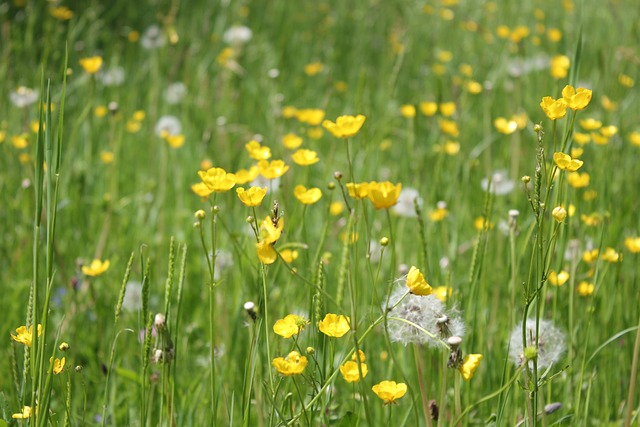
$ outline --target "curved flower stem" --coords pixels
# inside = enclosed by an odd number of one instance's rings
[[[211,251],[210,272],[209,295],[210,316],[209,321],[211,350],[210,354],[211,372],[210,382],[212,421],[212,425],[217,425],[217,390],[215,366],[215,287],[216,289],[215,278],[216,244],[217,236],[216,217],[218,209],[215,205],[216,193],[214,193],[214,198],[212,203],[211,216]],[[208,253],[204,254],[209,259]]]

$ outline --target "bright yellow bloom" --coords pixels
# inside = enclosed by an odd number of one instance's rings
[[[465,357],[461,366],[458,368],[464,380],[469,381],[473,377],[474,373],[478,367],[483,357],[483,354],[469,354],[465,356]]]
[[[28,145],[28,135],[26,134],[19,134],[21,135],[16,135],[12,136],[11,140],[13,145],[16,149],[23,149],[27,147]]]
[[[290,314],[281,319],[277,320],[273,326],[273,330],[276,334],[285,338],[290,338],[294,335],[298,334],[306,325],[308,321],[300,316],[294,314]]]
[[[512,120],[508,120],[503,117],[499,117],[494,120],[494,125],[498,132],[508,135],[514,133],[518,129],[518,125],[516,121]]]
[[[368,183],[368,192],[367,196],[377,210],[391,207],[396,204],[402,188],[402,183],[394,184],[388,181],[379,183],[374,181]]]
[[[261,160],[258,164],[259,171],[265,178],[270,179],[274,179],[280,177],[289,170],[289,166],[282,160],[273,160],[270,162],[266,160]]]
[[[322,121],[322,126],[336,137],[339,138],[348,138],[356,135],[360,130],[366,119],[365,115],[360,114],[356,116],[347,115],[341,116],[337,118],[335,123],[328,120]]]
[[[570,154],[572,158],[580,157],[584,152],[584,149],[580,147],[573,147],[571,150],[571,154]]]
[[[199,171],[198,174],[204,184],[213,192],[224,192],[229,190],[236,185],[236,178],[234,174],[228,173],[223,168],[211,168],[206,171]]]
[[[291,118],[296,117],[296,115],[298,111],[295,107],[291,106],[286,106],[282,108],[281,113],[283,117],[288,119]]]
[[[307,358],[296,351],[292,351],[284,358],[280,357],[276,358],[272,361],[272,364],[279,373],[286,376],[290,376],[294,375],[301,374],[307,366],[308,362]]]
[[[127,132],[132,133],[136,133],[140,131],[142,127],[142,126],[141,122],[133,120],[128,120],[126,124],[126,128]]]
[[[109,260],[102,261],[98,259],[93,259],[89,266],[82,266],[82,271],[84,275],[91,276],[98,276],[104,273],[109,268],[110,264]]]
[[[237,195],[240,200],[245,206],[252,207],[259,206],[264,198],[267,192],[267,187],[258,187],[254,186],[246,190],[242,187],[238,187],[236,190]]]
[[[605,126],[600,129],[601,134],[606,137],[611,137],[617,134],[618,130],[617,126],[611,125],[607,126]]]
[[[482,216],[478,216],[474,221],[474,228],[478,231],[493,229],[494,228],[494,224],[492,222],[488,221],[486,217]]]
[[[57,6],[49,9],[50,14],[55,18],[63,21],[70,20],[73,16],[73,11],[72,11],[68,8],[64,6]]]
[[[358,362],[353,360],[346,362],[340,366],[340,371],[345,381],[350,383],[359,382],[361,378],[360,375],[360,371],[362,371],[362,378],[366,377],[368,373],[368,366],[364,363],[360,363],[360,369],[358,367]]]
[[[263,146],[258,142],[254,140],[252,140],[244,146],[248,152],[251,158],[255,160],[265,160],[271,158],[271,151],[269,147]]]
[[[328,313],[319,323],[319,330],[327,336],[339,338],[345,335],[350,329],[350,318],[347,316]]]
[[[280,237],[284,226],[284,218],[279,218],[276,226],[271,217],[267,215],[261,224],[260,229],[259,237],[261,241],[271,244],[275,243]]]
[[[421,102],[419,105],[420,110],[422,114],[428,117],[435,115],[438,109],[438,107],[437,103],[433,102]]]
[[[113,162],[114,158],[114,153],[110,151],[101,151],[100,153],[100,157],[101,161],[105,164],[110,164]]]
[[[309,76],[313,76],[320,73],[324,68],[323,64],[319,62],[308,63],[304,68],[304,72]]]
[[[595,249],[591,250],[588,250],[583,253],[582,260],[588,263],[592,263],[596,261],[598,257],[599,253],[599,249]]]
[[[313,140],[317,140],[321,139],[324,134],[324,132],[322,128],[317,126],[316,127],[312,127],[307,130],[307,136]]]
[[[141,122],[145,119],[146,115],[145,111],[141,110],[137,110],[133,113],[132,118],[132,119],[136,121]]]
[[[552,77],[556,79],[562,79],[566,77],[568,73],[568,70],[570,66],[570,60],[567,56],[563,55],[555,55],[551,60],[550,69]]]
[[[630,143],[636,146],[640,147],[640,132],[636,131],[630,133],[628,137]]]
[[[583,161],[577,159],[573,159],[570,155],[560,152],[556,152],[553,156],[554,161],[558,168],[564,170],[571,172],[575,172],[583,165]]]
[[[63,372],[65,367],[66,359],[64,356],[62,359],[55,358],[57,359],[53,360],[53,358],[50,358],[50,362],[53,362],[53,374],[57,375]]]
[[[406,280],[406,284],[412,294],[422,296],[430,295],[432,292],[432,288],[426,281],[423,274],[413,265],[408,272]]]
[[[600,133],[592,132],[591,134],[591,138],[596,145],[605,145],[609,143],[609,137]]]
[[[567,216],[567,211],[561,206],[556,206],[552,211],[552,215],[555,220],[559,223],[562,223]]]
[[[443,207],[438,207],[434,210],[432,210],[428,213],[429,219],[433,222],[438,222],[443,220],[448,214],[448,210],[446,209],[446,205]]]
[[[439,122],[439,127],[441,131],[445,134],[450,136],[456,138],[459,136],[459,129],[457,124],[455,121],[451,120],[440,119]]]
[[[209,189],[209,187],[202,182],[198,182],[200,183],[193,184],[191,187],[192,191],[197,195],[203,198],[207,198],[212,192],[213,194],[213,190]]]
[[[548,278],[549,282],[554,286],[558,286],[558,287],[562,286],[567,282],[570,277],[569,273],[563,270],[558,273],[557,273],[553,270],[551,270],[548,274],[547,278]]]
[[[467,82],[466,87],[466,89],[469,93],[474,94],[478,94],[482,92],[483,88],[482,84],[476,81],[471,81]]]
[[[274,263],[277,259],[277,253],[273,247],[271,243],[265,241],[261,241],[256,244],[256,251],[259,259],[262,264],[270,265]]]
[[[295,116],[299,122],[308,124],[312,126],[317,126],[321,124],[323,120],[325,115],[325,111],[321,109],[300,109],[295,112]]]
[[[591,131],[599,129],[602,125],[602,122],[598,120],[592,118],[588,118],[586,119],[578,121],[580,125],[584,130]]]
[[[572,172],[567,175],[567,180],[570,185],[574,188],[580,188],[587,187],[590,181],[590,177],[588,173],[584,172],[585,173]]]
[[[32,413],[32,408],[29,406],[23,406],[22,412],[12,414],[12,418],[15,419],[29,419]]]
[[[84,70],[89,74],[95,74],[101,68],[103,61],[102,57],[98,56],[94,56],[92,57],[88,57],[80,59],[79,63]]]
[[[573,135],[574,140],[577,144],[584,145],[591,141],[591,137],[589,134],[580,132],[575,132]]]
[[[31,325],[27,331],[26,326],[21,326],[16,329],[16,335],[10,333],[12,339],[17,342],[27,345],[27,347],[31,347],[32,339],[33,325]],[[41,336],[42,330],[42,325],[38,323],[37,331],[38,329],[38,336]]]
[[[301,145],[303,141],[302,138],[295,134],[291,133],[290,133],[283,136],[282,141],[283,145],[288,149],[292,150],[297,148]]]
[[[547,36],[550,41],[555,43],[560,41],[562,38],[562,31],[556,28],[550,28],[547,32]]]
[[[336,216],[341,214],[343,212],[344,208],[343,202],[335,201],[330,203],[330,213],[332,216]]]
[[[460,149],[460,144],[457,142],[448,140],[443,144],[442,149],[442,151],[448,155],[453,156],[459,153]]]
[[[577,288],[577,292],[582,296],[588,296],[593,294],[594,290],[594,285],[585,281],[581,281],[578,286]]]
[[[415,117],[416,113],[416,109],[414,105],[410,104],[405,104],[400,107],[400,112],[403,117],[407,118],[411,118]]]
[[[256,165],[249,167],[249,170],[243,169],[238,170],[235,174],[236,180],[236,184],[241,185],[245,184],[252,181],[257,178],[260,173],[259,169]]]
[[[575,89],[573,86],[567,85],[562,91],[562,95],[564,100],[568,107],[574,110],[581,110],[587,107],[591,100],[592,96],[592,91],[588,89],[583,88],[579,88]]]
[[[284,262],[289,263],[290,263],[297,259],[299,255],[299,253],[297,250],[285,249],[280,252],[280,255]]]
[[[365,182],[360,183],[347,183],[346,186],[349,196],[353,198],[359,200],[368,197],[369,187],[369,183]]]
[[[452,295],[452,288],[445,286],[439,286],[435,288],[434,287],[432,294],[442,302],[446,302],[447,298]]]
[[[620,261],[621,261],[621,257],[619,253],[614,249],[610,247],[607,247],[601,257],[602,260],[612,263],[616,263]]]
[[[175,149],[179,148],[184,145],[185,141],[185,136],[181,134],[174,135],[168,134],[163,137],[163,138],[168,144],[171,147]]]
[[[297,164],[301,166],[306,166],[311,165],[316,163],[320,160],[317,155],[316,151],[305,149],[299,149],[294,153],[292,155],[292,160]]]
[[[455,102],[446,102],[441,104],[440,103],[439,108],[441,115],[445,117],[449,117],[455,114],[456,110],[456,106]]]
[[[395,403],[396,400],[402,397],[406,394],[407,390],[407,385],[404,383],[397,383],[394,381],[383,381],[371,387],[373,391],[382,401],[383,399],[385,405]]]
[[[311,188],[307,189],[307,188],[301,185],[297,185],[294,189],[294,196],[302,203],[306,205],[310,205],[316,203],[322,196],[322,191],[318,188]]]
[[[546,96],[542,98],[540,105],[547,117],[552,120],[563,118],[566,114],[567,105],[563,98],[560,98],[556,100],[549,96]]]
[[[639,253],[640,251],[640,237],[627,237],[624,242],[625,246],[630,252],[635,253]]]

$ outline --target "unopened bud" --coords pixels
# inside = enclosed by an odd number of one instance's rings
[[[567,216],[567,211],[562,206],[558,206],[553,209],[552,214],[553,218],[559,223],[562,223]]]
[[[64,342],[62,342],[59,346],[59,350],[65,352],[63,351],[67,351],[70,347],[68,343]]]
[[[526,184],[530,182],[531,181],[531,177],[527,175],[523,176],[522,175],[521,181]]]
[[[201,220],[205,218],[206,216],[206,214],[204,210],[200,209],[196,211],[194,215],[196,219]]]
[[[154,321],[155,328],[159,330],[164,329],[166,323],[166,319],[164,314],[158,312],[155,316]]]
[[[380,240],[380,245],[384,247],[388,245],[390,241],[388,237],[382,237]]]
[[[341,172],[337,171],[335,171],[334,174],[334,178],[337,180],[341,180],[343,175],[342,174]]]

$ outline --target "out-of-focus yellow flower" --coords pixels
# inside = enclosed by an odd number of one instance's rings
[[[343,202],[335,201],[330,204],[330,213],[332,216],[336,216],[341,214],[344,210],[344,206]]]
[[[493,229],[494,225],[494,224],[486,220],[488,219],[483,216],[478,216],[474,221],[474,228],[478,231]]]
[[[584,150],[583,148],[579,147],[573,147],[571,150],[571,157],[574,158],[580,157],[583,154]]]
[[[594,190],[588,190],[583,193],[583,200],[587,201],[591,201],[596,199],[597,195],[597,192]]]
[[[145,111],[141,110],[137,110],[133,113],[132,118],[132,119],[136,121],[141,122],[145,119],[146,115]]]
[[[441,103],[439,106],[440,114],[445,117],[449,117],[455,114],[456,110],[456,106],[455,102],[444,102],[446,103]]]
[[[570,172],[574,172],[578,170],[583,165],[583,161],[578,159],[574,159],[567,154],[560,152],[556,152],[553,156],[554,161],[558,168],[562,170],[565,170]]]
[[[300,253],[296,250],[289,249],[285,249],[280,252],[280,255],[284,262],[289,263],[291,263],[298,258],[299,254]]]
[[[6,131],[0,130],[0,144],[3,143],[6,137]]]
[[[362,182],[360,183],[347,183],[346,186],[349,196],[355,199],[360,199],[367,198],[369,193],[369,182]]]
[[[70,20],[73,16],[73,11],[72,11],[68,8],[64,6],[54,6],[56,7],[51,7],[49,10],[50,14],[55,18],[63,21]]]
[[[550,69],[552,77],[557,80],[565,78],[567,76],[570,65],[570,60],[567,56],[563,55],[556,55],[551,60]]]
[[[640,237],[626,237],[624,241],[625,246],[630,252],[635,253],[639,253],[640,251]]]
[[[339,338],[343,336],[351,329],[350,324],[350,318],[347,316],[328,313],[319,323],[319,330],[327,336]]]
[[[438,222],[443,220],[448,214],[447,206],[445,202],[441,201],[437,203],[436,208],[435,210],[431,210],[428,214],[429,215],[429,219],[433,222]]]
[[[306,166],[311,165],[316,163],[320,160],[317,155],[316,151],[305,149],[299,149],[294,153],[292,155],[292,160],[297,164],[301,166]]]
[[[235,173],[236,181],[237,185],[242,185],[252,181],[257,178],[260,173],[259,167],[254,165],[248,169],[240,169]]]
[[[133,30],[128,33],[127,38],[129,42],[134,43],[138,41],[140,36],[140,33],[137,31]]]
[[[306,205],[310,205],[316,203],[322,196],[322,191],[318,188],[311,188],[307,189],[304,185],[297,185],[294,189],[294,196],[302,203]]]
[[[202,182],[201,182],[194,184],[191,186],[191,190],[197,195],[203,198],[207,198],[213,191],[207,185]]]
[[[607,145],[609,142],[609,137],[606,136],[596,132],[591,132],[591,138],[596,145]]]
[[[242,203],[246,206],[251,207],[259,206],[262,202],[267,192],[267,187],[258,187],[254,186],[246,190],[242,187],[236,188],[236,192],[238,197]]]
[[[447,286],[439,286],[434,288],[433,289],[432,294],[442,302],[446,302],[447,298],[451,296],[453,289]]]
[[[213,163],[210,159],[204,158],[200,163],[200,169],[203,170],[207,170],[213,167]],[[240,183],[238,182],[237,182],[238,184]],[[236,177],[237,179],[237,176]]]
[[[316,126],[320,125],[323,121],[325,115],[325,111],[321,109],[300,109],[295,112],[295,116],[299,122],[308,124],[312,126]]]
[[[414,105],[410,104],[405,104],[400,107],[400,112],[403,117],[407,118],[411,118],[415,117],[416,113],[416,109]]]
[[[285,338],[290,338],[293,336],[298,334],[308,323],[308,321],[300,316],[294,314],[290,314],[281,319],[277,320],[273,326],[273,330],[276,334]]]
[[[110,164],[113,162],[114,158],[114,153],[110,151],[101,151],[100,155],[101,161],[105,164]]]
[[[285,376],[289,376],[301,374],[307,366],[308,362],[307,358],[296,351],[292,351],[285,358],[281,357],[275,358],[272,362],[272,364],[279,373]]]
[[[344,93],[347,91],[348,87],[347,83],[343,81],[338,81],[334,84],[334,88],[339,92]]]
[[[556,100],[549,96],[546,96],[542,98],[540,105],[547,117],[552,120],[563,118],[566,114],[567,105],[563,98],[560,98]]]
[[[453,156],[459,153],[460,149],[460,145],[458,142],[454,141],[447,140],[442,146],[441,150],[448,155]]]
[[[95,74],[101,68],[103,61],[102,57],[98,56],[94,56],[92,57],[88,57],[80,59],[79,63],[86,73],[91,74]]]
[[[508,26],[504,25],[501,25],[496,28],[496,35],[500,38],[504,39],[509,38],[511,32]]]
[[[89,266],[82,266],[82,271],[84,275],[96,277],[102,274],[107,271],[110,265],[110,261],[108,260],[102,261],[98,259],[93,259]]]
[[[597,130],[602,127],[602,122],[598,120],[591,118],[586,118],[588,119],[580,120],[579,122],[580,126],[585,130],[590,131]]]
[[[392,404],[396,402],[396,400],[402,397],[406,394],[407,390],[407,385],[404,383],[397,383],[394,381],[383,381],[371,387],[373,391],[385,404]]]
[[[581,281],[578,286],[577,288],[577,292],[582,296],[589,296],[593,294],[594,290],[594,285],[585,281]]]
[[[459,130],[458,126],[456,122],[452,120],[440,119],[439,122],[439,127],[441,131],[445,134],[450,136],[456,138],[459,136]]]
[[[313,76],[318,74],[323,71],[325,65],[320,62],[314,62],[307,64],[304,68],[304,72],[309,76]]]
[[[613,125],[608,125],[610,126],[605,126],[600,129],[600,133],[604,136],[607,137],[611,137],[617,134],[618,133],[618,129],[617,127]]]
[[[464,63],[462,64],[460,64],[458,68],[461,74],[465,76],[466,77],[471,77],[473,74],[473,68],[471,65]]]
[[[413,265],[408,272],[406,280],[406,284],[412,294],[422,296],[430,295],[433,290],[432,288],[426,281],[423,274]]]
[[[473,376],[481,361],[484,355],[480,354],[469,354],[465,356],[465,357],[461,366],[458,368],[462,376],[465,381],[469,381]]]
[[[55,361],[52,357],[49,361],[53,363],[53,368],[52,370],[54,375],[57,375],[63,372],[65,367],[66,359],[65,357],[61,358],[63,359],[55,358]]]
[[[514,132],[518,129],[518,125],[516,121],[512,120],[508,120],[503,117],[499,117],[494,120],[494,125],[498,132],[502,133],[506,135],[512,134]]]
[[[298,111],[296,107],[290,106],[286,106],[282,108],[281,113],[283,117],[288,119],[291,118],[296,117]]]
[[[478,94],[482,92],[483,88],[482,84],[476,81],[468,81],[466,85],[466,89],[469,93],[474,94]]]
[[[286,148],[291,150],[296,149],[301,145],[303,141],[302,138],[295,134],[291,133],[284,135],[282,139],[283,144]]]
[[[126,128],[127,132],[132,133],[136,133],[140,131],[142,126],[141,122],[134,120],[128,120],[126,124]]]
[[[23,406],[22,410],[20,413],[16,413],[12,414],[12,418],[15,419],[29,419],[31,416],[32,412],[32,408],[29,406]]]
[[[185,136],[181,134],[174,135],[168,134],[163,137],[163,138],[167,143],[169,146],[175,149],[179,148],[184,145],[185,141]]]
[[[575,142],[580,145],[584,145],[590,142],[591,138],[590,134],[579,132],[574,132],[573,137]]]
[[[274,179],[280,177],[288,171],[289,167],[283,160],[273,160],[270,162],[266,160],[262,160],[258,163],[258,167],[261,175],[268,179]]]
[[[204,184],[213,192],[224,192],[230,190],[236,183],[236,179],[234,174],[228,173],[222,168],[211,168],[206,171],[199,171],[198,174]]]
[[[324,133],[324,132],[322,128],[323,127],[316,126],[309,128],[307,131],[307,135],[310,139],[314,140],[318,140],[321,139]]]
[[[221,50],[221,51],[216,58],[216,60],[220,65],[225,66],[229,66],[233,64],[233,58],[235,54],[233,48],[229,47],[225,47],[225,48]]]
[[[587,173],[572,172],[567,175],[567,180],[569,184],[574,188],[583,188],[588,186],[590,182],[590,175]]]
[[[618,104],[605,95],[603,95],[601,99],[601,104],[604,109],[608,111],[613,111],[617,110],[618,106]]]
[[[367,196],[377,210],[391,207],[396,204],[402,188],[402,183],[394,184],[388,181],[382,182],[377,182],[373,181],[368,183]]]
[[[630,143],[636,146],[640,147],[640,132],[636,131],[632,132],[631,132],[628,137]]]
[[[547,30],[547,37],[550,41],[555,43],[559,42],[562,38],[562,31],[556,28],[551,28]]]
[[[569,273],[563,270],[558,273],[555,273],[557,272],[553,270],[549,271],[549,272],[547,277],[550,283],[554,286],[558,286],[558,287],[562,286],[567,282],[570,277]]]
[[[33,330],[33,325],[31,325],[28,330],[25,326],[21,326],[16,329],[16,334],[10,333],[12,339],[17,342],[21,343],[27,346],[27,347],[31,347],[32,340],[33,336],[32,334]],[[39,323],[37,329],[38,333],[38,337],[41,336],[42,330],[42,325]]]
[[[515,43],[520,43],[522,40],[530,35],[530,31],[528,27],[521,25],[519,25],[511,32],[510,37],[511,41]]]
[[[623,86],[630,88],[634,87],[635,83],[633,78],[632,77],[625,74],[619,74],[618,79],[619,83]]]
[[[339,138],[348,138],[356,135],[360,130],[366,119],[365,115],[360,114],[356,116],[347,115],[338,117],[335,123],[327,120],[322,121],[322,126],[336,137]]]
[[[597,249],[593,249],[591,250],[587,250],[583,253],[582,260],[587,263],[594,263],[598,258],[599,254],[599,250]]]
[[[601,255],[601,259],[607,262],[614,263],[620,262],[621,260],[621,256],[614,248],[608,247],[604,250],[606,251]]]
[[[419,108],[422,114],[428,117],[435,115],[438,109],[438,104],[435,102],[422,102],[419,104]]]
[[[257,160],[265,160],[271,158],[271,149],[267,146],[262,146],[258,141],[252,140],[246,144],[245,147],[249,154],[252,159]]]
[[[107,107],[102,105],[98,106],[97,105],[94,109],[94,116],[98,118],[101,118],[107,115],[108,111]]]
[[[358,363],[358,361],[351,360],[346,362],[340,366],[340,371],[345,381],[352,383],[359,382],[361,378],[360,376],[360,369],[362,374],[362,378],[366,377],[368,373],[368,366],[364,363]],[[360,368],[359,370],[358,364]]]
[[[567,85],[562,89],[562,95],[564,100],[568,107],[574,110],[581,110],[587,107],[591,100],[592,96],[592,91],[581,87],[576,89],[573,86]]]
[[[16,135],[12,136],[11,140],[13,145],[16,149],[23,149],[27,147],[28,145],[28,135],[26,134],[19,134],[21,135]]]

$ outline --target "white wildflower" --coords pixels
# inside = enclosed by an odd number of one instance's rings
[[[551,321],[542,319],[539,321],[538,336],[538,347],[537,356],[538,368],[544,369],[559,361],[565,350],[565,336],[559,329],[555,327]],[[526,344],[523,343],[522,324],[517,325],[511,334],[509,344],[509,356],[515,365],[520,366],[524,361],[524,349],[528,347],[535,347],[536,341],[536,319],[527,319],[526,324]],[[532,363],[529,364],[532,368]]]

